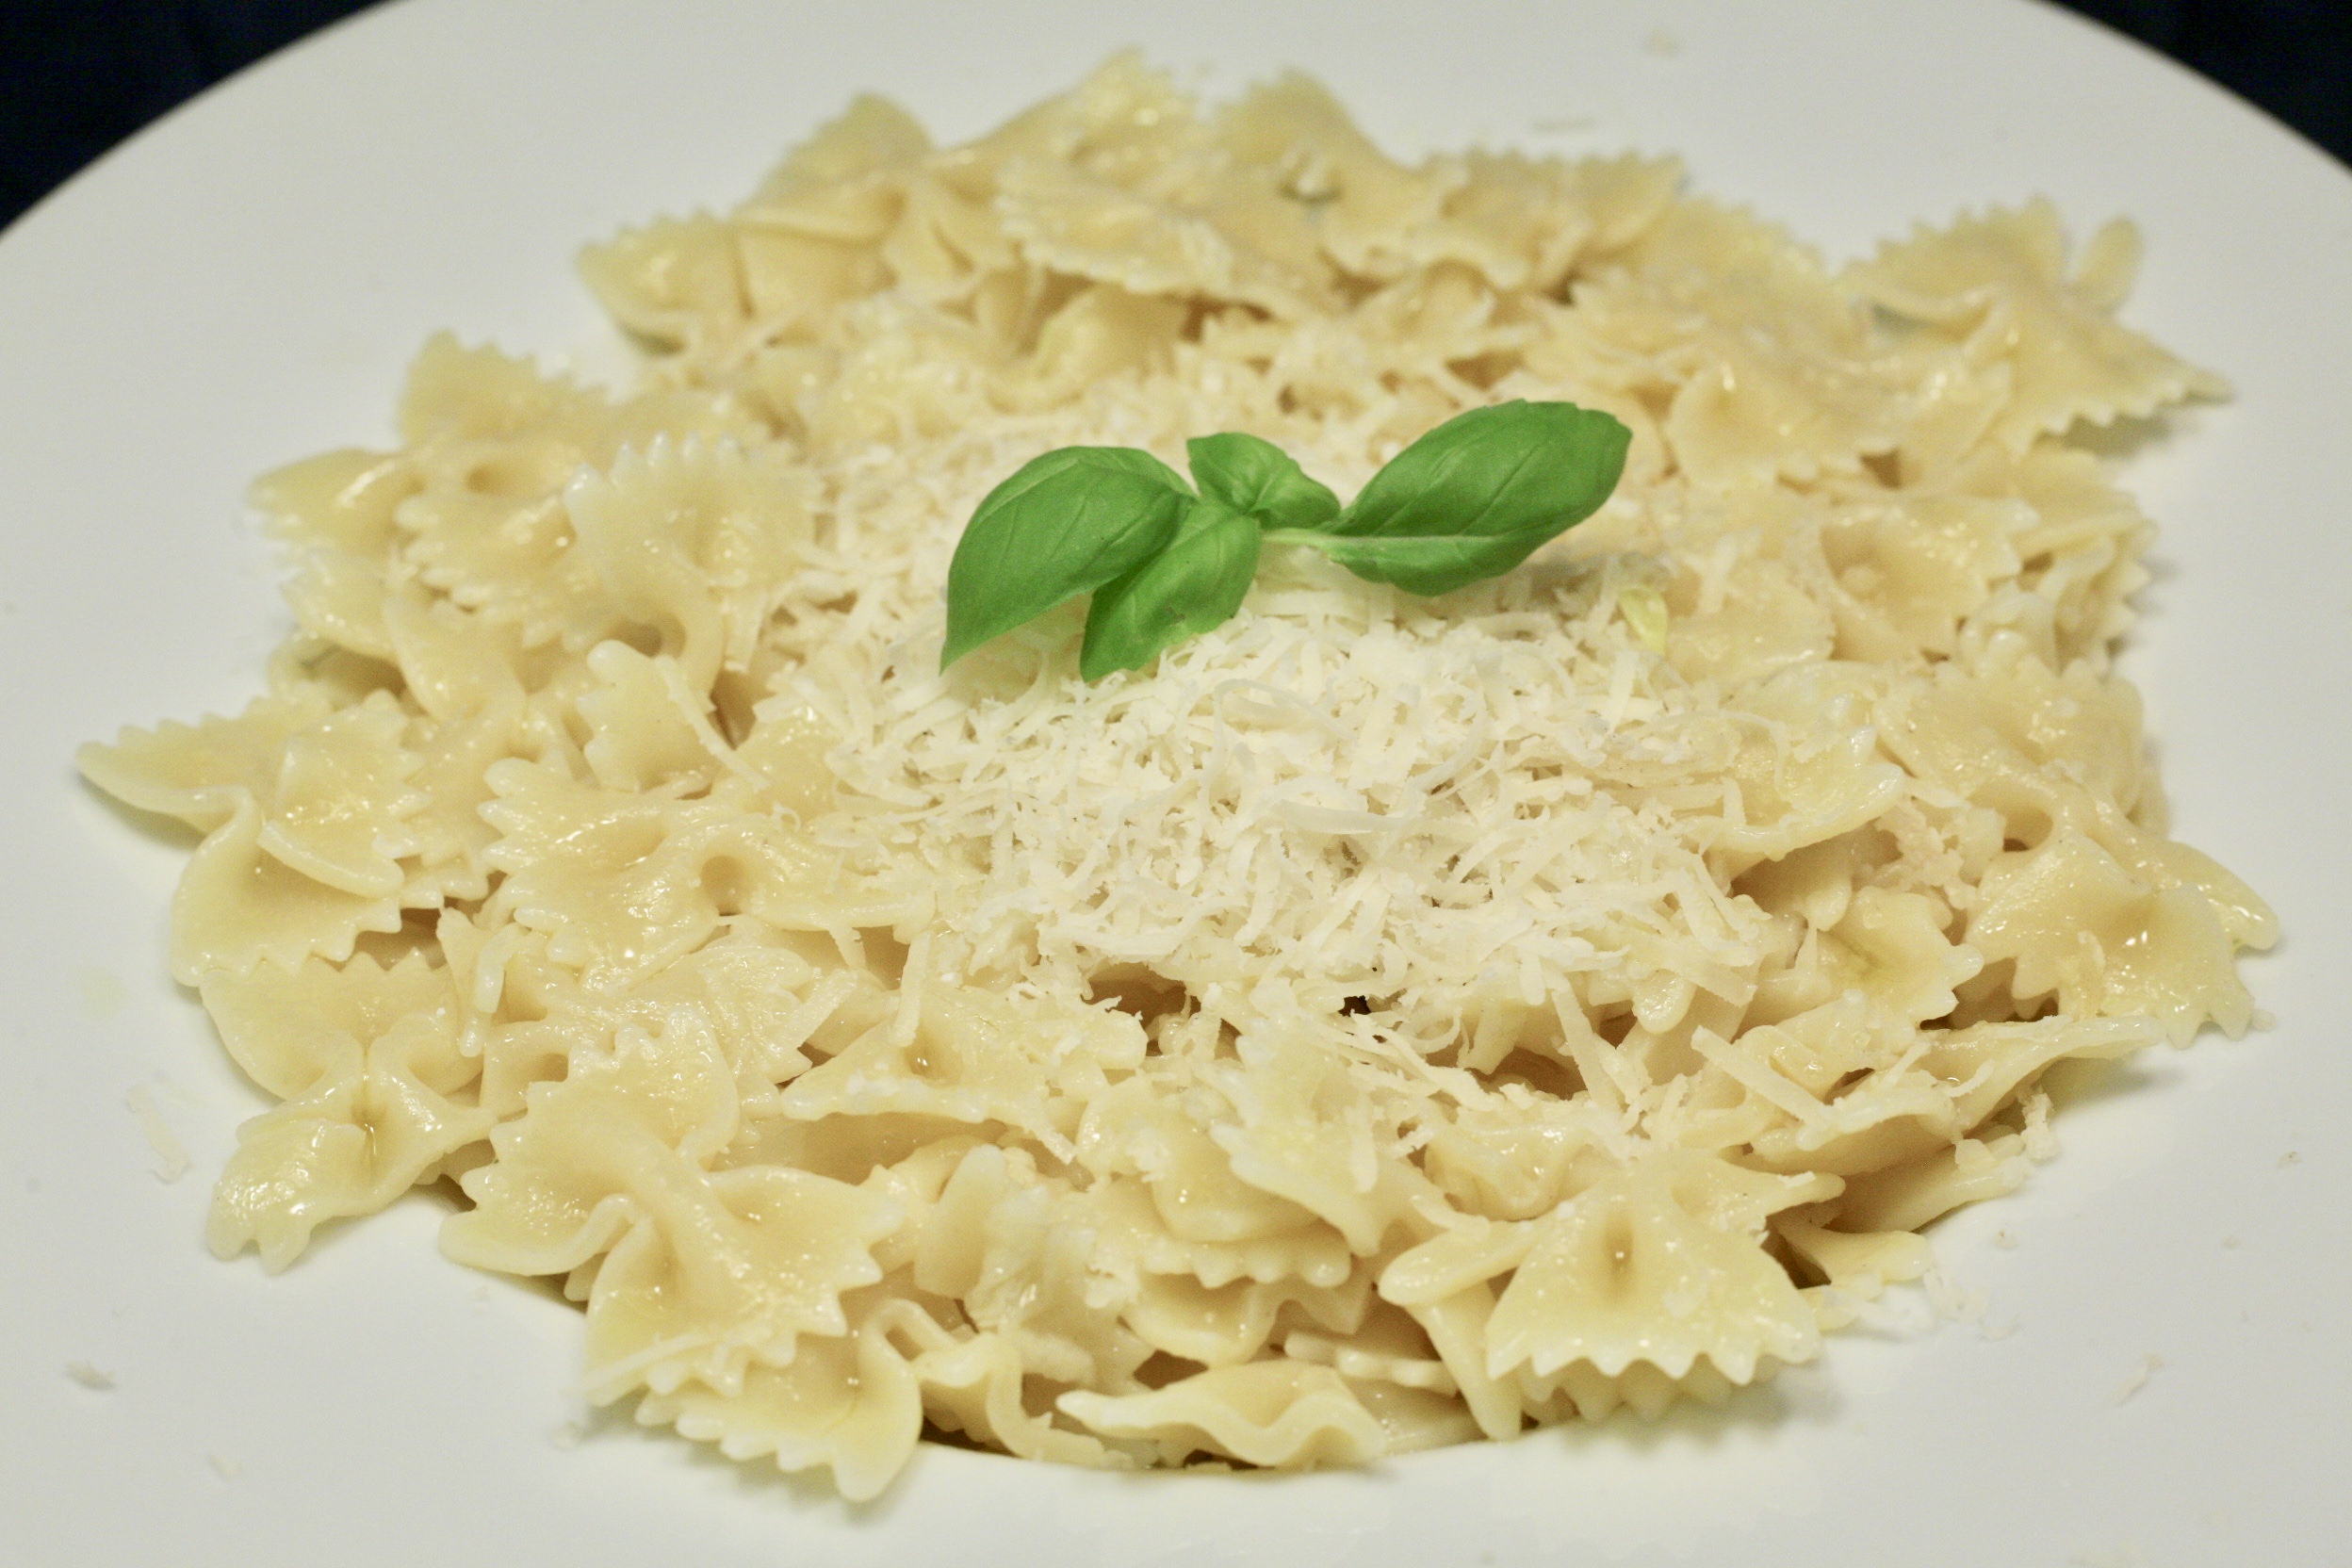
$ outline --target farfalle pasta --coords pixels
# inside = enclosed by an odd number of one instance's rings
[[[443,1250],[475,1267],[556,1279],[585,1313],[585,1388],[694,1438],[876,1494],[930,1429],[1028,1458],[1091,1466],[1337,1464],[1728,1392],[1808,1357],[1870,1297],[1929,1266],[1920,1226],[2017,1184],[2050,1148],[2046,1071],[2254,1020],[2233,958],[2276,935],[2254,893],[2167,833],[2132,692],[2109,670],[2152,528],[2073,430],[2223,388],[2115,318],[2138,253],[2128,224],[2099,229],[2078,257],[2040,200],[1919,230],[1841,270],[1767,220],[1684,192],[1672,159],[1384,155],[1316,85],[1292,76],[1210,109],[1125,57],[972,144],[939,149],[897,107],[860,98],[730,213],[661,220],[589,250],[589,283],[650,352],[644,385],[617,396],[442,337],[416,360],[391,449],[328,453],[264,479],[256,499],[288,549],[293,634],[246,710],[87,748],[91,781],[203,834],[173,906],[171,962],[274,1108],[247,1125],[218,1187],[210,1241],[284,1266],[317,1229],[438,1181],[463,1193]],[[1625,482],[1606,509],[1508,575],[1425,601],[1274,547],[1241,613],[1135,672],[1080,682],[1073,614],[1052,613],[938,673],[946,561],[978,498],[1039,450],[1252,431],[1345,494],[1435,422],[1522,396],[1607,409],[1633,432]]]

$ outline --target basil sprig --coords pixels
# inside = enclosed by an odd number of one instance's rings
[[[1092,593],[1079,665],[1086,680],[1145,664],[1166,648],[1228,620],[1247,596],[1265,542],[1298,544],[1320,550],[1360,577],[1431,596],[1512,569],[1539,547],[1591,514],[1608,498],[1621,475],[1631,433],[1614,416],[1564,402],[1515,401],[1465,413],[1428,432],[1380,470],[1347,507],[1276,446],[1248,433],[1227,433],[1191,439],[1186,456],[1198,492],[1148,452],[1125,448],[1060,448],[1027,464],[982,500],[950,562],[942,670],[974,647],[1078,596]]]

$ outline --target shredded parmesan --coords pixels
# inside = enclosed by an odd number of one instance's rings
[[[82,1387],[96,1392],[110,1392],[117,1386],[112,1375],[85,1361],[68,1362],[65,1369],[68,1377]]]
[[[143,1085],[134,1085],[125,1094],[125,1104],[137,1119],[155,1157],[154,1170],[158,1179],[167,1183],[175,1182],[188,1170],[191,1162],[186,1149],[164,1118],[151,1091]]]

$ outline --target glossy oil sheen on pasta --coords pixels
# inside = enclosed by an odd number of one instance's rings
[[[203,830],[173,907],[172,961],[244,1070],[284,1103],[248,1124],[218,1187],[211,1243],[283,1266],[319,1225],[452,1178],[468,1201],[443,1232],[456,1260],[564,1282],[585,1309],[588,1388],[654,1422],[874,1494],[929,1426],[1023,1456],[1091,1465],[1344,1463],[1749,1384],[1928,1264],[1921,1225],[2016,1184],[2048,1147],[2046,1069],[2250,1021],[2233,956],[2275,935],[2260,899],[2166,831],[2132,690],[2109,673],[2151,527],[2068,431],[2221,388],[2114,318],[2136,262],[2134,232],[2111,222],[2075,254],[2040,201],[1918,231],[1839,272],[1769,221],[1686,194],[1671,159],[1382,155],[1316,86],[1288,78],[1210,110],[1126,57],[975,144],[940,151],[896,107],[860,99],[730,215],[656,222],[587,253],[589,282],[655,353],[642,389],[617,398],[441,339],[416,360],[394,451],[336,451],[263,480],[258,499],[292,549],[295,635],[244,713],[124,734],[82,760],[108,792]],[[1635,432],[1625,482],[1605,511],[1503,579],[1422,601],[1277,548],[1240,615],[1134,674],[1079,682],[1075,612],[1048,616],[939,675],[945,564],[976,500],[1041,449],[1256,432],[1347,495],[1411,437],[1464,408],[1519,396],[1606,408]]]

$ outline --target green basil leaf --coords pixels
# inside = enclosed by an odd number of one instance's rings
[[[1465,538],[1539,535],[1528,550],[1589,515],[1607,499],[1622,473],[1631,432],[1611,416],[1568,403],[1513,401],[1460,415],[1420,436],[1376,474],[1330,531],[1354,537]]]
[[[1115,671],[1141,667],[1169,646],[1222,624],[1238,610],[1254,578],[1261,547],[1258,521],[1216,500],[1203,500],[1189,508],[1174,540],[1164,550],[1135,570],[1096,591],[1089,608],[1080,660],[1081,678],[1091,681]]]
[[[1435,596],[1512,570],[1535,549],[1556,536],[1557,531],[1534,530],[1513,535],[1357,536],[1310,531],[1285,531],[1267,535],[1271,539],[1311,546],[1367,580],[1393,584],[1416,595]]]
[[[1190,440],[1187,453],[1201,497],[1149,453],[1125,448],[1066,448],[1037,458],[989,494],[968,525],[950,565],[943,669],[975,646],[1074,597],[1092,592],[1080,663],[1085,679],[1140,666],[1172,645],[1229,619],[1248,593],[1264,539],[1309,544],[1361,576],[1423,595],[1438,595],[1512,569],[1536,548],[1599,508],[1621,476],[1631,433],[1612,416],[1566,403],[1516,401],[1461,415],[1406,447],[1347,508],[1288,456],[1261,438],[1233,432]]]
[[[1243,433],[1222,433],[1187,441],[1188,465],[1202,496],[1253,518],[1266,528],[1322,529],[1341,514],[1338,499],[1329,488],[1306,475],[1296,461],[1272,443]]]
[[[942,670],[973,648],[1082,594],[1134,571],[1169,542],[1193,497],[1178,474],[1149,453],[1135,449],[1074,447],[1049,451],[1023,466],[985,498],[958,542],[948,571]]]

